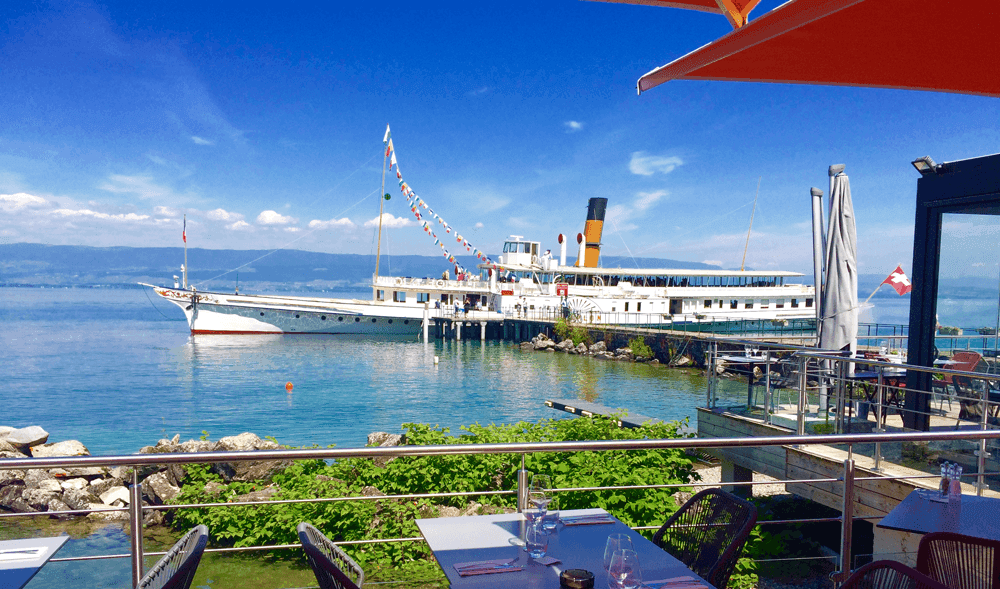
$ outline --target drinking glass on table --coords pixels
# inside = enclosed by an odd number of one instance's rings
[[[540,525],[529,525],[525,532],[525,536],[526,550],[531,558],[536,559],[543,557],[547,550],[548,542],[548,538],[545,532]]]
[[[624,549],[615,551],[612,556],[608,571],[609,575],[609,589],[636,589],[642,586],[642,578],[641,569],[636,552],[633,550]]]
[[[559,522],[558,503],[558,497],[552,497],[541,520],[542,528],[547,532],[553,532],[557,527]]]
[[[609,570],[614,553],[621,550],[633,550],[631,538],[626,534],[616,533],[609,535],[607,539],[603,562],[605,570]]]
[[[548,504],[551,500],[548,489],[551,489],[551,479],[548,475],[534,474],[529,487],[528,497],[530,502],[542,510],[546,510]]]
[[[536,507],[526,507],[522,513],[529,527],[541,527],[542,521],[547,510]]]

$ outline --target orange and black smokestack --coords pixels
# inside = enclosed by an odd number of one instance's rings
[[[584,263],[584,267],[597,267],[599,259],[602,234],[607,202],[607,198],[595,198],[589,199],[587,217],[584,234],[586,241],[586,245]]]

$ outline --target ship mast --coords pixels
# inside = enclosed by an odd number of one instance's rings
[[[186,230],[186,213],[183,218],[183,225],[182,238],[184,245],[184,255],[183,278],[183,287],[186,291],[188,287],[188,258],[187,253]]]
[[[378,231],[377,250],[375,274],[375,280],[377,281],[379,274],[380,248],[381,242],[382,222],[382,218],[385,199],[384,197],[385,193],[384,186],[386,161],[388,157],[388,150],[384,154],[382,172],[381,189],[379,199],[380,203]],[[386,138],[389,138],[389,128],[387,124]]]

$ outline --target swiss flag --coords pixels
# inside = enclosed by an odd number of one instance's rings
[[[900,266],[899,266],[880,284],[888,284],[892,286],[900,296],[910,293],[912,286],[908,278]]]

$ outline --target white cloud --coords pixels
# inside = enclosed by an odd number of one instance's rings
[[[483,228],[484,226],[485,225],[481,222],[477,222],[474,226],[476,228]]]
[[[287,225],[297,223],[299,220],[289,216],[282,215],[272,210],[265,210],[258,215],[256,222],[261,225]]]
[[[484,94],[489,91],[489,87],[484,86],[477,89],[475,89],[467,93],[470,96],[476,96]]]
[[[341,219],[332,219],[327,221],[313,220],[309,222],[308,227],[315,230],[324,229],[330,229],[340,227],[348,228],[356,226],[349,218],[346,217]]]
[[[177,217],[182,214],[180,210],[172,207],[162,206],[155,206],[153,211],[155,215],[165,217]]]
[[[192,136],[191,138],[194,143],[198,145],[209,146],[214,145],[214,142],[197,136]]]
[[[231,222],[242,221],[245,217],[241,214],[227,211],[221,208],[220,208],[206,212],[206,217],[210,220],[216,221]]]
[[[25,208],[36,208],[46,206],[50,203],[44,198],[25,193],[18,193],[14,194],[0,194],[0,209],[9,211],[13,210],[17,210]]]
[[[662,198],[668,195],[668,191],[663,190],[652,192],[638,192],[636,200],[635,198],[634,207],[639,211],[645,211],[657,202]]]
[[[296,227],[287,227],[283,229],[285,232],[294,233],[299,232],[302,230],[300,228]]]
[[[723,262],[720,260],[703,260],[702,263],[710,265],[718,266],[722,266]]]
[[[250,229],[253,226],[243,220],[240,220],[226,226],[226,229],[234,231],[245,231]]]
[[[171,190],[165,187],[154,184],[149,176],[131,176],[114,174],[109,177],[109,181],[98,186],[99,189],[115,193],[134,194],[143,199],[163,198],[171,195]]]
[[[88,217],[97,219],[121,222],[134,221],[142,221],[150,219],[150,215],[139,215],[134,213],[120,214],[112,214],[97,212],[87,209],[80,209],[76,210],[66,209],[55,209],[52,214],[64,217]]]
[[[650,192],[639,192],[631,204],[620,204],[611,206],[607,210],[606,217],[619,231],[630,230],[637,228],[637,226],[629,221],[641,216],[654,205],[670,193],[665,190]]]
[[[634,174],[648,176],[658,173],[662,173],[666,174],[671,172],[677,167],[683,164],[682,160],[675,156],[663,156],[647,155],[645,151],[633,152],[629,167],[630,171]]]
[[[567,133],[577,132],[583,129],[584,123],[576,121],[565,121],[564,124]]]
[[[416,225],[415,222],[403,217],[396,217],[388,213],[382,213],[382,226],[389,228],[398,228]],[[371,227],[378,226],[379,222],[379,217],[376,217],[364,223],[364,227]]]

